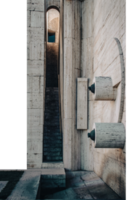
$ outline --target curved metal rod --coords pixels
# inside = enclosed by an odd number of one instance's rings
[[[121,98],[120,98],[121,100],[120,105],[120,109],[119,114],[118,123],[121,123],[122,119],[123,112],[124,108],[125,91],[125,66],[123,52],[120,41],[119,42],[118,38],[113,38],[115,39],[118,46],[120,58],[121,68]]]

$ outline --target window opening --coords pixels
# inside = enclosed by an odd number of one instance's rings
[[[55,33],[48,33],[48,42],[53,43],[55,43]]]

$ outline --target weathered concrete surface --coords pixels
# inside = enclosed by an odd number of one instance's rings
[[[95,77],[95,100],[115,100],[116,98],[116,88],[113,88],[111,77],[103,77],[99,76],[101,77]]]
[[[125,144],[125,128],[123,124],[121,123],[95,123],[94,128],[95,126],[95,148],[119,148],[123,149]]]
[[[124,62],[126,58],[125,49],[125,0],[116,0],[112,2],[111,0],[107,1],[106,0],[102,1],[95,0],[94,3],[94,67],[93,72],[94,70],[94,76],[111,76],[113,82],[113,86],[117,85],[121,80],[121,68],[119,51],[116,42],[113,38],[118,38],[121,43],[124,56]],[[125,199],[125,155],[124,150],[117,149],[119,150],[111,149],[113,150],[106,149],[100,150],[100,149],[93,150],[94,158],[94,171],[118,194]],[[94,111],[93,122],[111,122],[111,118],[115,118],[114,115],[118,115],[119,109],[113,103],[109,102],[102,103],[100,102],[94,102]],[[123,113],[123,118],[122,122],[125,126],[125,110]]]
[[[81,2],[79,1],[69,1],[65,0],[64,3],[64,25],[65,23],[64,30],[64,71],[63,75],[64,81],[63,100],[64,98],[63,105],[64,109],[63,118],[63,138],[64,138],[63,142],[64,166],[66,169],[70,169],[75,170],[80,169],[80,133],[81,132],[76,129],[76,106],[76,78],[80,77],[81,72],[80,65],[80,16]]]
[[[87,129],[87,104],[88,98],[87,100],[88,86],[87,88],[88,84],[87,85],[88,81],[86,78],[77,78],[77,129]]]
[[[28,168],[41,168],[42,160],[42,145],[43,123],[43,118],[44,102],[44,98],[45,76],[45,72],[44,68],[45,60],[45,50],[44,43],[45,34],[44,30],[45,24],[45,14],[44,16],[45,8],[45,1],[43,0],[29,0],[27,6],[28,20],[27,27],[28,25],[27,32],[27,44],[28,42],[27,48],[28,46],[27,53],[28,53],[27,58],[27,101],[28,101],[27,105],[28,109],[27,115],[27,135],[28,141],[27,164]]]

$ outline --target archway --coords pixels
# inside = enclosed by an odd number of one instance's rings
[[[63,161],[62,154],[62,136],[60,132],[60,122],[59,101],[59,27],[59,14],[58,10],[52,7],[53,8],[48,9],[46,15],[46,78],[45,99],[45,104],[44,121],[43,142],[43,162]]]

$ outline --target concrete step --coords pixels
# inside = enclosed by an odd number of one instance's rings
[[[45,192],[47,189],[60,188],[65,188],[66,186],[66,176],[64,168],[52,168],[50,169],[43,169],[42,171],[40,185],[41,188],[40,189]],[[56,167],[58,164],[57,162],[57,164]]]
[[[53,156],[44,156],[47,161],[62,161],[63,157],[61,156],[55,156],[51,155]]]

